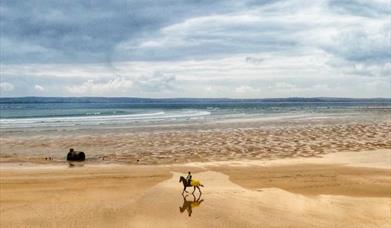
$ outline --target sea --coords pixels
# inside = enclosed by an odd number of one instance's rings
[[[255,118],[263,120],[276,119],[287,119],[326,118],[334,116],[359,116],[368,113],[381,111],[387,115],[391,113],[391,99],[380,98],[370,99],[326,98],[289,98],[267,99],[189,99],[185,98],[177,99],[118,98],[98,97],[23,97],[19,98],[0,98],[0,129],[24,129],[43,128],[107,126],[143,126],[165,124],[188,123],[204,123],[220,121],[231,121]]]

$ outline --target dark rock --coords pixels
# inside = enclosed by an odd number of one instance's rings
[[[70,161],[84,161],[85,159],[85,153],[81,151],[75,151],[73,150],[75,149],[71,148],[67,155],[67,160]]]

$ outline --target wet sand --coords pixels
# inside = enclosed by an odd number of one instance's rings
[[[391,165],[386,167],[391,158],[391,150],[385,149],[361,152],[329,154],[321,158],[298,158],[269,161],[259,161],[192,163],[181,165],[90,165],[69,167],[64,165],[33,165],[20,167],[16,164],[1,167],[0,210],[0,227],[186,227],[391,227]],[[196,192],[195,196],[190,194],[181,196],[182,186],[178,183],[179,175],[184,175],[187,170],[193,170],[193,179],[199,179],[205,187],[201,196]],[[354,159],[356,155],[361,159]]]
[[[315,121],[302,122],[298,125],[277,124],[267,127],[263,126],[253,127],[246,125],[236,128],[225,128],[232,123],[227,123],[219,127],[206,130],[201,128],[189,129],[160,130],[132,132],[132,130],[118,131],[113,129],[108,132],[100,132],[96,130],[90,130],[87,134],[76,131],[65,134],[49,132],[42,133],[37,132],[33,135],[14,134],[3,132],[0,142],[0,162],[31,162],[44,164],[63,163],[67,151],[71,148],[87,152],[88,161],[97,163],[108,162],[148,165],[214,161],[239,160],[247,159],[256,160],[266,160],[288,158],[318,157],[330,153],[352,151],[361,151],[381,149],[391,149],[391,120],[375,122],[371,121],[331,124],[323,121],[319,123]],[[54,158],[49,162],[44,159],[49,157]]]

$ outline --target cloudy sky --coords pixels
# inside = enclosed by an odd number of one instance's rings
[[[3,0],[0,7],[1,17],[1,69],[0,96],[125,96],[148,97],[229,97],[236,98],[305,97],[329,96],[334,97],[391,97],[391,0],[292,0],[288,1],[268,0],[155,0],[98,0],[94,1],[32,0]]]

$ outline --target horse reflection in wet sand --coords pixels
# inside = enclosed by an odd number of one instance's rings
[[[183,204],[179,209],[182,214],[186,209],[188,213],[189,218],[190,217],[192,213],[192,209],[196,207],[200,206],[200,204],[205,200],[201,199],[200,199],[202,194],[201,193],[197,199],[196,198],[194,194],[192,194],[194,198],[193,197],[193,201],[190,201],[185,198],[189,195],[185,195],[187,196],[182,195],[183,197]]]
[[[197,188],[199,191],[201,195],[202,193],[200,189],[200,187],[204,187],[205,186],[201,184],[200,181],[196,180],[191,180],[191,183],[187,183],[189,182],[182,176],[180,176],[179,182],[182,182],[184,187],[183,190],[182,195],[184,192],[188,192],[186,190],[187,187],[192,187],[193,185],[194,189],[192,193],[193,194]]]

